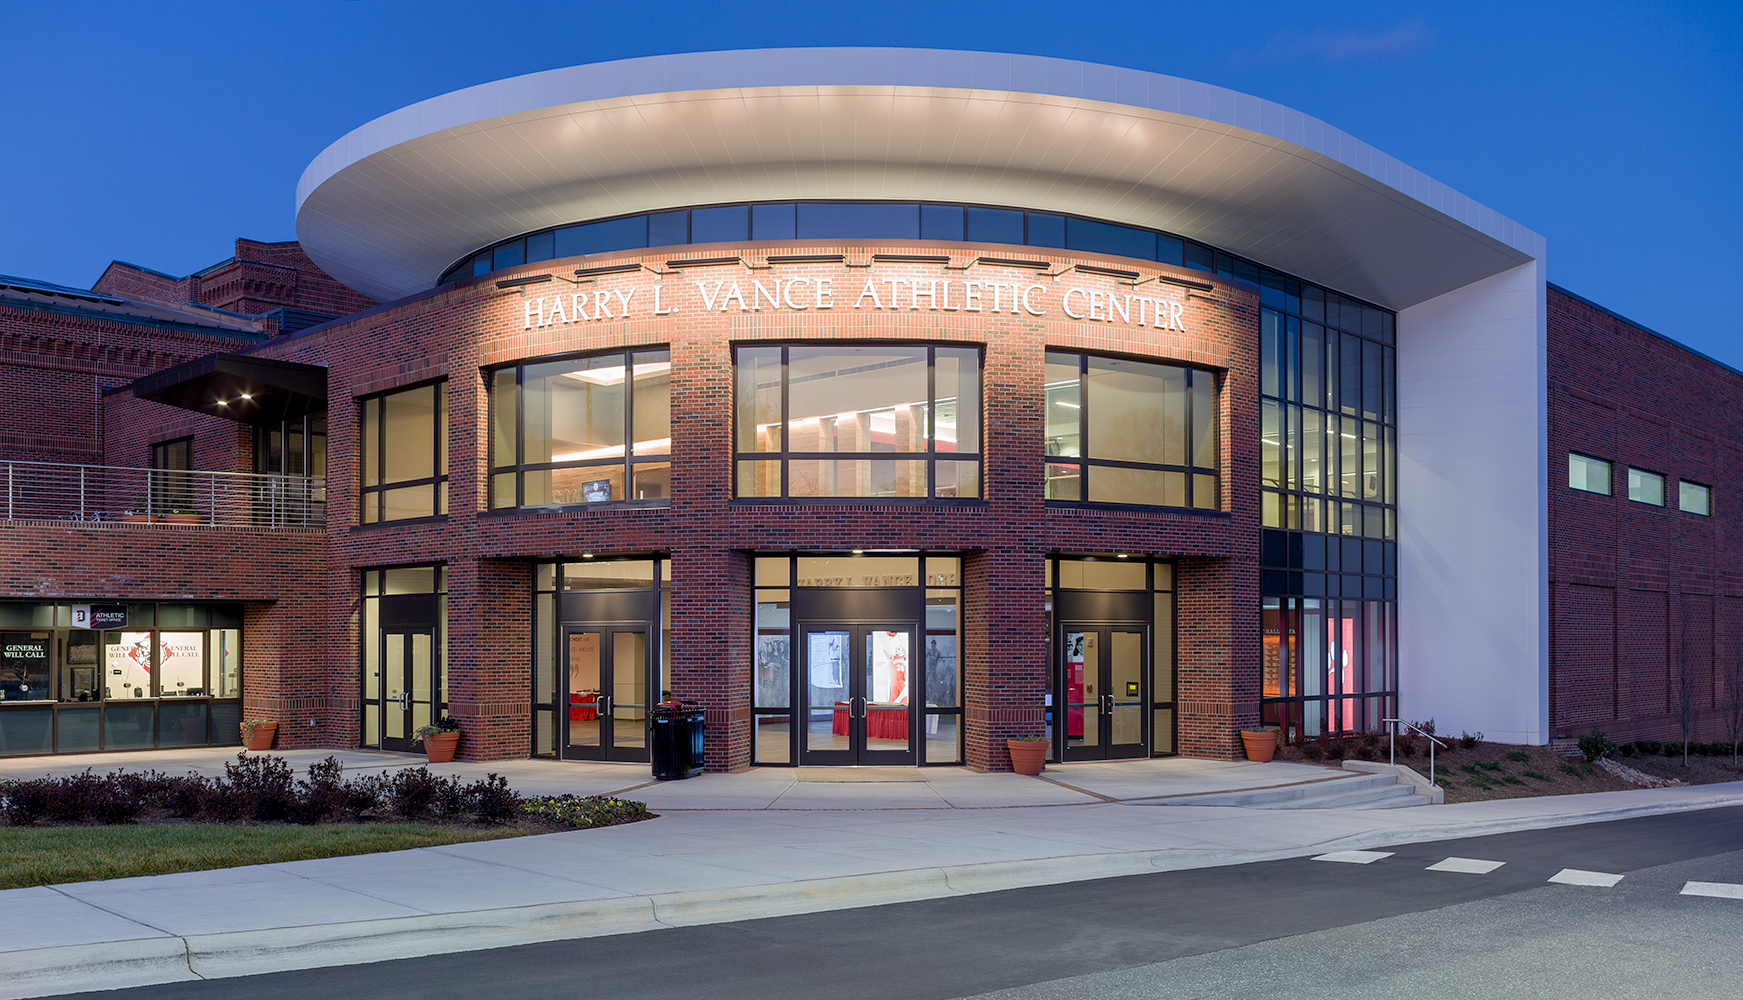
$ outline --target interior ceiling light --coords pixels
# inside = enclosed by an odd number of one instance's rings
[[[621,384],[625,380],[626,366],[620,366],[577,370],[563,373],[563,377],[582,382],[604,386]],[[669,372],[671,367],[671,362],[635,364],[633,374],[638,378]]]

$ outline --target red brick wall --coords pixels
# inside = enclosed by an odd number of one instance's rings
[[[1680,738],[1684,686],[1690,694],[1696,741],[1725,738],[1725,672],[1743,670],[1743,617],[1734,612],[1743,596],[1743,550],[1731,543],[1743,539],[1743,498],[1733,489],[1743,471],[1743,376],[1552,287],[1548,295],[1550,588],[1551,594],[1551,724],[1556,735],[1582,735],[1598,727],[1620,740]],[[1569,489],[1567,463],[1570,450],[1613,462],[1612,496]],[[1663,508],[1627,500],[1627,469],[1631,466],[1666,475],[1666,502]],[[1712,487],[1712,517],[1679,511],[1676,484],[1682,478]]]
[[[367,566],[444,561],[449,567],[450,708],[468,733],[460,752],[471,758],[522,757],[528,750],[529,603],[526,562],[560,555],[669,553],[673,562],[672,689],[706,707],[710,769],[742,768],[749,760],[749,552],[802,549],[915,548],[966,553],[964,685],[969,763],[979,767],[1007,767],[1003,737],[1040,726],[1048,647],[1042,611],[1047,554],[1120,551],[1181,559],[1181,750],[1192,755],[1238,756],[1235,729],[1257,718],[1258,639],[1244,623],[1257,622],[1256,297],[1247,286],[1222,282],[1185,300],[1186,334],[1067,319],[1054,303],[1047,316],[855,310],[850,306],[867,270],[832,264],[780,265],[783,278],[809,273],[836,278],[837,306],[832,312],[703,312],[687,299],[681,313],[524,329],[526,297],[475,282],[261,348],[263,356],[329,364],[329,544],[326,618],[332,639],[318,651],[329,688],[351,717],[331,720],[344,742],[355,742],[357,572]],[[973,343],[985,346],[983,506],[898,506],[867,503],[820,506],[731,504],[731,344],[849,338]],[[673,497],[671,508],[484,514],[485,398],[481,368],[528,358],[639,345],[669,345],[672,351]],[[1223,513],[1047,510],[1041,500],[1042,352],[1049,347],[1184,361],[1228,372],[1223,391]],[[445,523],[357,527],[355,507],[356,397],[444,375],[449,378],[450,514]],[[775,253],[841,253],[866,264],[872,251],[916,253],[916,247],[782,246]],[[962,277],[937,264],[876,264],[877,276]],[[653,267],[690,251],[615,254],[604,262],[644,261]],[[769,271],[712,267],[707,280],[767,278]],[[666,278],[666,304],[690,288],[695,272]],[[525,273],[568,273],[579,261],[529,265]],[[1077,273],[1070,283],[1113,289],[1113,279]],[[981,248],[952,246],[948,251],[966,263]],[[570,293],[572,286],[552,282],[529,293]],[[1085,257],[1056,252],[1040,256],[1065,265]],[[1010,279],[1052,282],[1023,270]],[[1154,295],[1181,298],[1163,285]]]
[[[374,306],[376,302],[346,287],[314,264],[296,241],[268,243],[238,238],[233,258],[197,274],[176,278],[120,261],[113,262],[93,286],[94,292],[183,306],[195,303],[250,314],[259,314],[283,306],[342,316]]]
[[[95,464],[105,462],[103,387],[129,384],[140,377],[213,352],[244,350],[257,341],[98,316],[0,304],[0,392],[8,404],[0,408],[0,459]],[[143,455],[120,464],[147,465]]]

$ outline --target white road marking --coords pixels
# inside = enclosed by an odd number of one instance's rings
[[[1336,852],[1315,856],[1310,860],[1359,864],[1368,864],[1392,856],[1395,852],[1359,851],[1353,850]]]
[[[1703,896],[1723,898],[1743,899],[1743,885],[1737,884],[1688,881],[1681,891],[1681,895]]]
[[[1425,870],[1478,874],[1487,874],[1503,866],[1506,862],[1450,857],[1438,863],[1430,866]]]
[[[1548,882],[1572,885],[1604,887],[1613,887],[1621,881],[1624,876],[1620,875],[1572,869],[1564,869],[1547,880]]]

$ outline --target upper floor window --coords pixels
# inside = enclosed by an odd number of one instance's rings
[[[1633,468],[1628,469],[1628,500],[1659,506],[1663,506],[1665,479],[1663,475]]]
[[[1216,377],[1213,373],[1182,367],[1083,355],[1048,352],[1045,371],[1045,495],[1048,500],[1216,509],[1219,505],[1218,480],[1219,457]]]
[[[177,439],[155,443],[150,446],[150,459],[153,472],[150,476],[150,508],[146,506],[145,497],[136,501],[134,509],[142,511],[150,509],[162,512],[193,511],[193,479],[187,473],[194,468],[192,457],[192,436]]]
[[[975,498],[980,496],[980,350],[973,347],[854,344],[850,345],[749,346],[736,348],[736,495],[741,498]]]
[[[491,376],[491,507],[496,508],[669,499],[671,482],[670,351],[659,348],[527,364],[496,370]]]
[[[1612,491],[1611,462],[1571,452],[1568,456],[1569,478],[1569,486],[1573,489],[1609,496]]]
[[[1679,482],[1679,510],[1705,516],[1711,515],[1711,488],[1684,480]]]
[[[360,519],[363,524],[446,515],[448,480],[446,386],[439,382],[362,399],[359,438],[359,463],[361,472]]]

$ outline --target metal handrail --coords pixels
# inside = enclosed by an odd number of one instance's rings
[[[207,525],[267,527],[319,527],[325,524],[326,482],[324,477],[198,470],[176,470],[32,461],[7,461],[0,482],[5,491],[0,517],[11,520],[90,522],[170,520]]]
[[[1402,726],[1428,739],[1431,743],[1430,752],[1430,767],[1429,778],[1431,787],[1438,787],[1435,766],[1435,756],[1434,747],[1448,748],[1431,734],[1410,723],[1400,719],[1392,718],[1386,718],[1381,721],[1393,724],[1390,736],[1389,759],[1391,766],[1396,766],[1396,751],[1395,746],[1398,726]]]

